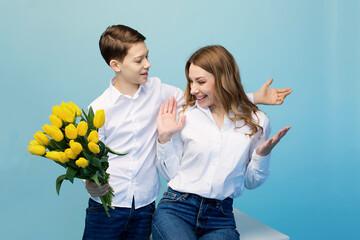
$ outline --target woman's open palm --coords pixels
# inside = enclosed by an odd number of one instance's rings
[[[157,126],[159,137],[159,141],[160,143],[164,143],[170,140],[173,134],[180,130],[181,130],[185,123],[185,117],[184,115],[178,123],[176,119],[177,109],[177,103],[173,96],[169,99],[167,99],[165,103],[161,105],[157,119]]]
[[[256,149],[256,153],[261,156],[265,156],[269,154],[276,145],[281,139],[281,138],[285,136],[288,131],[289,131],[290,127],[285,127],[279,131],[276,135],[270,138],[261,145],[260,147]]]

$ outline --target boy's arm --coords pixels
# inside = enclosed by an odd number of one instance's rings
[[[264,84],[262,86],[257,92],[253,94],[255,104],[274,105],[281,105],[284,101],[284,99],[293,91],[289,88],[281,89],[269,88],[273,81],[272,77],[270,80],[269,80]]]
[[[184,99],[184,95],[182,90],[174,86],[166,84],[162,84],[162,99],[165,103],[166,99],[171,99],[169,98],[174,97],[176,102],[177,102],[178,109],[185,103]]]

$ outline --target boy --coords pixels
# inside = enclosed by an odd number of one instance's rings
[[[151,66],[148,60],[148,50],[144,42],[146,38],[134,29],[121,25],[116,25],[107,28],[100,38],[99,44],[102,56],[115,73],[115,77],[111,80],[109,88],[105,92],[89,105],[95,110],[104,109],[106,117],[105,125],[99,129],[99,139],[115,151],[129,153],[124,156],[109,155],[109,165],[108,172],[110,176],[109,184],[113,187],[115,194],[112,204],[116,209],[108,209],[112,217],[108,218],[101,204],[99,197],[105,195],[108,190],[108,184],[98,187],[94,182],[86,181],[86,188],[91,196],[86,215],[86,221],[83,239],[150,239],[152,215],[155,208],[155,200],[159,192],[160,184],[157,170],[155,164],[155,144],[157,136],[157,130],[156,120],[160,105],[167,99],[174,96],[180,107],[183,103],[183,92],[177,88],[163,83],[157,78],[148,78],[148,73]],[[281,104],[286,96],[291,93],[290,89],[277,90],[268,88],[272,81],[272,78],[254,95],[255,103],[272,104]]]

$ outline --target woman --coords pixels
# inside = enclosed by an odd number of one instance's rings
[[[239,239],[232,210],[233,198],[240,196],[245,188],[252,189],[261,185],[269,175],[269,163],[271,150],[291,127],[286,127],[273,137],[268,139],[270,128],[268,117],[257,108],[247,97],[241,84],[238,67],[232,55],[223,46],[208,46],[200,49],[191,56],[186,65],[187,86],[185,92],[185,104],[179,114],[179,123],[176,119],[177,104],[174,98],[168,99],[161,107],[158,117],[158,149],[157,166],[159,170],[169,182],[168,187],[154,214],[152,230],[154,239]]]

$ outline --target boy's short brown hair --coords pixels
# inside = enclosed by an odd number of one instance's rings
[[[141,34],[137,31],[127,26],[123,25],[112,25],[114,26],[109,26],[101,36],[99,41],[99,45],[101,53],[104,59],[108,65],[110,65],[110,61],[114,59],[122,62],[126,55],[131,45],[132,44],[140,42],[144,42],[146,38]]]

